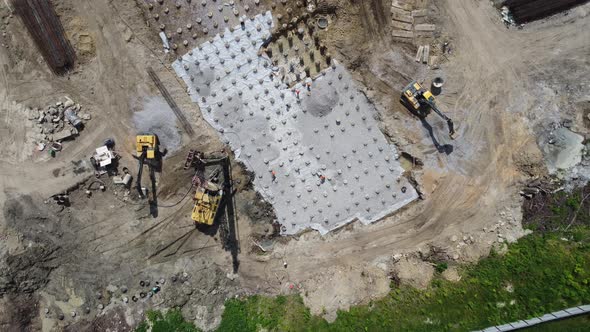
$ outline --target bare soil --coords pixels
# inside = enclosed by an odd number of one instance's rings
[[[318,14],[326,15],[330,22],[322,37],[334,59],[345,64],[378,108],[383,131],[400,150],[424,163],[407,171],[416,179],[424,199],[397,213],[367,227],[355,223],[323,237],[311,231],[287,239],[275,236],[272,210],[252,190],[247,172],[233,162],[239,253],[235,256],[218,232],[195,229],[190,219],[192,200],[183,198],[190,187],[191,174],[181,167],[189,147],[211,153],[224,149],[216,133],[201,118],[200,111],[169,67],[175,55],[164,54],[155,24],[142,1],[54,0],[55,5],[79,58],[75,69],[63,77],[51,74],[17,17],[12,16],[5,2],[0,5],[1,30],[0,67],[0,137],[5,144],[0,165],[0,201],[3,213],[0,222],[0,328],[4,330],[129,330],[143,319],[146,310],[181,306],[186,318],[207,330],[218,325],[224,301],[232,296],[301,292],[311,311],[334,319],[336,311],[386,294],[393,270],[399,269],[398,278],[423,286],[433,261],[473,262],[523,235],[520,189],[526,181],[546,173],[537,142],[543,122],[574,119],[577,132],[588,135],[587,116],[588,55],[589,5],[525,26],[523,30],[507,29],[489,1],[417,1],[416,6],[430,9],[427,21],[437,24],[435,36],[406,43],[394,40],[390,33],[389,1],[318,1]],[[196,131],[192,140],[183,134],[181,150],[167,157],[158,179],[161,205],[167,205],[154,220],[145,204],[104,178],[107,190],[85,194],[93,176],[90,170],[80,166],[106,138],[114,138],[123,165],[135,172],[133,113],[141,110],[136,101],[160,96],[145,70],[152,66]],[[54,158],[36,151],[22,107],[41,107],[67,95],[80,103],[93,118],[92,124]],[[455,120],[460,136],[454,141],[447,137],[445,123],[432,114],[421,122],[399,103],[400,91],[412,78],[429,82],[440,75],[446,82],[438,99],[439,107]],[[413,61],[418,44],[429,42],[441,63],[435,69]],[[70,207],[55,206],[49,197],[77,184],[70,192]],[[140,297],[158,281],[161,290],[152,297]],[[399,263],[400,253],[417,260],[404,265]],[[441,44],[448,41],[453,52],[442,54]],[[263,1],[257,11],[271,8],[272,1]],[[286,13],[278,1],[273,13]],[[152,286],[139,286],[148,279]],[[202,35],[190,43],[206,39]]]

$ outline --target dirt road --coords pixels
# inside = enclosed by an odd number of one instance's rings
[[[54,213],[42,201],[92,173],[80,171],[74,162],[85,160],[105,138],[114,137],[124,165],[136,169],[130,154],[133,148],[133,113],[142,109],[141,100],[159,95],[144,70],[152,65],[197,133],[191,143],[183,135],[183,149],[168,160],[159,184],[165,194],[161,204],[176,202],[187,189],[189,175],[179,167],[188,147],[217,152],[223,146],[214,132],[204,121],[168,65],[174,58],[163,53],[155,26],[148,26],[144,8],[137,1],[62,1],[54,2],[81,61],[75,71],[64,77],[55,77],[47,69],[28,36],[18,32],[21,22],[2,6],[3,27],[7,32],[0,53],[0,107],[4,110],[0,138],[10,146],[0,165],[0,197],[5,213],[0,219],[0,254],[5,257],[34,255],[27,246],[58,250],[62,257],[47,265],[50,275],[33,298],[5,297],[0,302],[0,311],[14,304],[16,308],[0,320],[0,326],[11,326],[10,317],[19,316],[32,301],[40,305],[30,319],[19,324],[48,328],[85,322],[85,315],[60,323],[53,312],[76,310],[92,304],[92,315],[122,317],[132,326],[148,307],[183,306],[183,312],[204,329],[217,325],[224,300],[237,294],[301,292],[314,313],[333,319],[336,311],[388,293],[389,276],[401,254],[408,253],[407,264],[415,264],[416,278],[428,278],[428,261],[471,262],[488,253],[491,247],[522,237],[519,182],[545,172],[534,132],[542,118],[561,118],[560,109],[568,110],[568,98],[539,89],[538,82],[558,82],[564,89],[588,85],[588,38],[590,5],[581,6],[569,14],[526,25],[524,30],[506,29],[488,1],[438,1],[429,5],[437,15],[432,18],[442,32],[437,44],[449,39],[453,50],[436,70],[414,62],[415,45],[392,42],[383,9],[389,8],[389,1],[375,0],[365,4],[341,0],[325,1],[337,9],[324,36],[328,47],[352,72],[381,113],[382,129],[399,148],[424,162],[423,168],[413,171],[425,199],[392,216],[368,226],[354,224],[322,237],[314,232],[269,242],[268,252],[262,253],[251,240],[268,229],[271,216],[249,212],[263,205],[248,187],[247,176],[236,166],[236,178],[241,181],[237,195],[241,249],[238,277],[232,275],[232,260],[214,235],[189,230],[190,199],[162,213],[157,219],[147,219],[143,208],[121,202],[112,189],[88,199],[81,190],[72,195],[77,201],[71,209]],[[13,102],[33,107],[44,106],[67,94],[94,115],[90,125],[54,159],[35,153],[23,133],[27,129]],[[439,75],[447,81],[437,102],[458,124],[459,137],[453,141],[447,138],[445,123],[431,114],[423,124],[399,104],[399,90],[412,78],[430,80]],[[128,285],[130,294],[136,291],[139,278],[174,277],[182,281],[165,290],[158,305],[142,302],[124,316],[114,309],[123,306],[121,286]],[[95,306],[110,303],[95,293],[111,294],[113,301],[104,312]],[[452,146],[452,150],[435,148],[433,139],[440,145]],[[41,313],[43,307],[51,307],[51,314]],[[29,211],[45,213],[42,218]]]

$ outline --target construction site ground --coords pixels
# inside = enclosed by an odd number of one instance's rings
[[[321,36],[334,58],[349,71],[359,87],[379,111],[380,130],[406,159],[406,173],[423,197],[393,214],[367,226],[354,222],[322,236],[312,229],[289,237],[278,236],[272,226],[274,211],[251,186],[252,175],[232,158],[237,218],[236,242],[229,245],[219,231],[196,229],[190,218],[193,202],[188,195],[192,173],[182,167],[189,148],[214,154],[226,148],[215,130],[205,121],[171,66],[176,57],[163,51],[157,28],[143,1],[57,0],[53,3],[79,59],[74,71],[57,77],[47,67],[18,18],[12,15],[7,1],[1,2],[0,93],[2,157],[0,164],[0,199],[3,211],[0,221],[0,330],[131,330],[144,318],[145,310],[180,306],[185,317],[204,329],[214,329],[219,323],[225,299],[243,295],[300,293],[312,313],[333,321],[337,311],[387,295],[392,274],[412,285],[425,288],[434,272],[433,261],[447,261],[451,266],[475,261],[523,235],[520,191],[527,181],[545,176],[547,172],[540,146],[550,122],[573,121],[571,130],[585,137],[589,132],[588,116],[590,3],[519,29],[506,27],[489,1],[414,1],[416,7],[429,9],[428,21],[438,27],[432,39],[403,42],[391,36],[390,0],[359,1],[329,0],[317,2],[330,23]],[[95,178],[88,159],[106,138],[114,138],[121,165],[135,172],[134,141],[137,130],[134,115],[152,102],[166,109],[166,104],[145,70],[152,66],[193,127],[194,137],[183,134],[176,149],[166,159],[158,180],[160,209],[157,218],[150,216],[149,206],[127,197],[124,190],[103,177],[107,190],[93,190],[90,197],[84,192]],[[30,135],[31,125],[22,109],[50,105],[66,96],[76,100],[93,119],[74,141],[67,142],[55,158],[37,150]],[[440,76],[446,81],[437,104],[456,122],[458,138],[449,140],[445,122],[431,114],[423,122],[414,116],[399,102],[401,90],[412,79],[428,82]],[[448,41],[452,51],[430,50],[439,57],[434,67],[413,61],[419,44],[441,45]],[[282,2],[266,0],[257,5],[251,0],[249,16],[271,10],[274,16],[285,11]],[[148,289],[139,282],[147,280],[161,284],[161,292],[133,303],[130,297]],[[48,198],[69,188],[71,207],[56,206]]]

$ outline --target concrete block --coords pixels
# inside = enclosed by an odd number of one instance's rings
[[[520,329],[528,326],[528,325],[525,321],[521,320],[519,321],[510,323],[511,326],[516,329]]]
[[[552,313],[555,317],[560,318],[564,318],[569,316],[569,315],[565,310],[561,310],[561,311],[554,312]]]
[[[392,15],[392,19],[398,21],[409,23],[413,23],[413,17],[411,16],[411,12],[402,10],[392,7],[391,11]]]
[[[532,318],[524,321],[530,326],[531,325],[535,325],[543,322],[542,321],[542,320],[536,317],[534,318]]]
[[[418,49],[416,54],[415,59],[416,62],[420,62],[422,58],[424,49],[424,46],[420,45]]]
[[[412,24],[408,23],[405,23],[400,21],[392,20],[392,27],[397,29],[411,31],[413,27]]]
[[[579,308],[585,312],[590,312],[590,303],[589,305],[585,305],[579,306],[577,307]]]
[[[393,37],[408,38],[413,38],[414,35],[412,31],[398,30],[392,30],[392,35]]]
[[[495,326],[491,326],[493,327],[489,327],[481,331],[484,332],[496,332],[501,331]]]
[[[500,331],[509,331],[513,330],[513,327],[509,324],[503,324],[505,325],[500,325],[495,327]]]
[[[434,32],[428,31],[415,31],[414,34],[414,36],[418,38],[429,39],[434,38]]]
[[[540,319],[540,320],[544,322],[551,321],[557,319],[555,318],[557,317],[552,314],[546,314],[538,318]]]
[[[422,62],[426,64],[428,62],[430,55],[430,47],[429,45],[425,45],[423,55]]]
[[[58,142],[64,140],[71,138],[71,137],[75,135],[68,129],[66,128],[61,131],[53,135],[53,140]]]
[[[585,312],[581,309],[577,307],[574,307],[572,308],[565,309],[566,312],[571,315],[575,315],[580,314]]]
[[[413,10],[411,13],[412,16],[415,17],[422,17],[427,16],[428,12],[428,10],[426,9],[422,9],[418,10]]]
[[[434,24],[416,24],[414,28],[417,31],[421,31],[428,32],[435,31],[436,27]]]

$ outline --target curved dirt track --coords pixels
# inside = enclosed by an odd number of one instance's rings
[[[284,241],[277,241],[269,255],[259,256],[252,248],[253,225],[244,213],[238,218],[241,248],[239,274],[234,286],[241,291],[273,294],[300,291],[314,313],[327,312],[332,319],[336,310],[388,293],[392,255],[419,252],[426,258],[434,252],[451,261],[471,262],[487,254],[493,245],[498,245],[498,232],[513,240],[524,234],[520,225],[520,182],[543,172],[541,158],[533,133],[535,123],[531,119],[546,116],[539,111],[535,77],[552,76],[565,79],[572,72],[587,72],[590,50],[586,31],[590,31],[590,5],[581,6],[568,17],[555,17],[525,26],[524,30],[506,29],[490,2],[481,0],[436,0],[437,26],[452,40],[453,52],[436,72],[415,65],[409,46],[392,43],[382,15],[371,17],[371,10],[389,9],[389,1],[375,0],[358,10],[358,1],[331,0],[341,5],[338,17],[328,31],[327,39],[337,58],[349,68],[381,111],[384,131],[399,139],[399,146],[426,163],[416,178],[423,184],[424,199],[385,219],[368,226],[354,224],[323,237],[313,231]],[[66,94],[92,111],[93,118],[88,129],[54,160],[37,156],[24,160],[9,155],[0,162],[0,202],[4,203],[16,193],[44,198],[80,180],[85,174],[75,177],[71,161],[83,160],[107,137],[115,138],[119,151],[124,154],[123,165],[135,168],[135,161],[129,157],[134,131],[131,121],[137,99],[159,95],[144,71],[148,65],[154,67],[180,107],[187,114],[197,134],[193,142],[185,142],[185,147],[216,151],[222,147],[217,134],[207,125],[177,79],[163,63],[167,62],[153,28],[147,26],[135,1],[112,2],[55,0],[68,18],[81,17],[94,40],[96,52],[70,77],[54,77],[36,57],[34,48],[27,36],[15,35],[13,43],[24,46],[16,59],[11,49],[0,48],[0,104],[4,109],[14,101],[21,103],[32,101],[43,106]],[[118,265],[135,259],[136,275],[152,269],[161,274],[188,271],[196,276],[213,265],[224,273],[231,273],[231,258],[211,236],[194,231],[184,238],[190,205],[186,203],[165,211],[155,220],[139,220],[134,210],[127,206],[125,212],[102,211],[83,221],[89,223],[74,232],[75,248],[86,250],[84,242],[94,242],[100,235],[105,243],[99,252],[86,252]],[[444,122],[432,115],[427,118],[439,143],[453,145],[451,154],[437,152],[426,129],[399,104],[399,90],[411,79],[431,80],[437,74],[445,77],[444,93],[437,98],[441,108],[455,120],[459,136],[454,142],[447,138]],[[182,192],[188,175],[177,172],[184,156],[177,154],[166,166],[161,188]],[[149,257],[154,251],[174,241],[178,236],[187,243],[179,255]],[[0,131],[0,138],[14,145],[14,150],[28,149],[12,132]],[[252,192],[238,192],[236,200],[256,200]],[[16,232],[10,230],[7,243],[23,241]],[[98,210],[111,201],[89,203],[89,208]],[[398,65],[400,53],[406,53],[408,67]],[[533,174],[522,173],[523,164],[534,166]],[[94,269],[92,261],[70,263]],[[580,67],[563,68],[565,58]],[[123,36],[129,28],[134,37],[126,42]],[[54,169],[60,169],[65,178],[52,176]],[[0,217],[0,230],[8,229]],[[20,121],[6,116],[5,123]],[[192,265],[199,259],[207,263]]]

